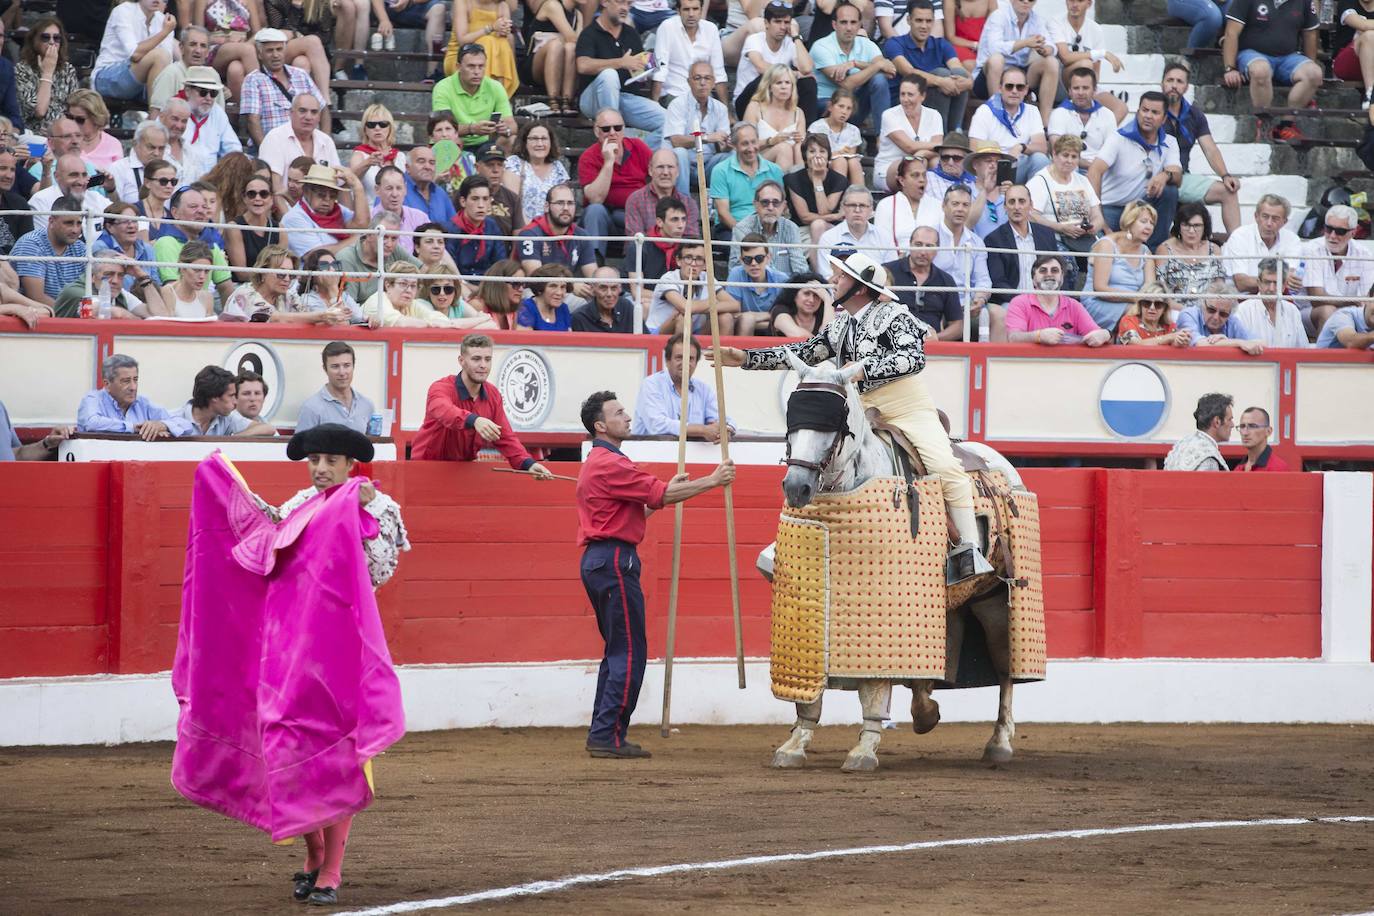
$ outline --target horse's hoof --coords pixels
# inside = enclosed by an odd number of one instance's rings
[[[941,720],[939,706],[933,703],[928,707],[913,713],[913,728],[916,734],[926,734],[933,730]]]
[[[841,769],[846,773],[874,772],[878,767],[878,760],[875,754],[851,754],[846,759]]]
[[[1004,764],[1010,762],[1013,757],[1013,751],[1011,747],[998,745],[989,744],[985,748],[982,760],[987,763],[998,764]]]
[[[796,768],[800,768],[804,767],[806,760],[805,752],[797,751],[788,752],[788,751],[779,750],[775,752],[772,761],[772,767],[781,769]]]

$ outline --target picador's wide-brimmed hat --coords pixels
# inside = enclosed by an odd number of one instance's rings
[[[329,454],[342,455],[364,462],[372,462],[374,455],[374,446],[366,436],[347,426],[336,423],[326,423],[295,433],[287,445],[287,457],[293,461],[299,461],[311,454]]]
[[[879,299],[898,300],[897,295],[885,286],[888,276],[886,269],[868,255],[857,251],[842,261],[830,255],[829,260],[836,269],[844,271],[856,280],[876,293]]]

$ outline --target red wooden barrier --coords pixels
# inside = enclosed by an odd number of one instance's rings
[[[1050,657],[1314,657],[1320,654],[1320,577],[1321,479],[1319,475],[1190,475],[1135,471],[1055,469],[1023,472],[1041,502],[1047,625]],[[8,536],[0,548],[0,677],[161,671],[170,666],[176,640],[192,463],[8,465],[0,495],[0,523]],[[400,501],[415,546],[379,598],[392,652],[399,663],[504,663],[596,658],[600,640],[579,581],[573,485],[491,473],[489,465],[407,462],[373,465],[378,484]],[[716,491],[687,504],[678,645],[682,657],[730,656],[733,646],[722,496]],[[753,569],[756,553],[773,538],[780,501],[780,467],[745,467],[736,482],[735,498],[746,653],[767,655],[769,588]],[[662,653],[672,545],[671,508],[655,515],[641,549],[652,652]],[[249,483],[268,500],[279,503],[307,481],[301,466],[284,463],[242,464]],[[670,477],[671,466],[650,466],[659,476]]]

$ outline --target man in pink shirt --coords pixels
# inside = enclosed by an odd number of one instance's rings
[[[1059,292],[1063,284],[1064,270],[1060,258],[1054,255],[1040,255],[1033,263],[1031,274],[1035,292],[1018,295],[1009,302],[1006,319],[1009,342],[1030,342],[1050,345],[1080,343],[1095,347],[1107,344],[1110,339],[1109,331],[1099,328],[1080,302]]]

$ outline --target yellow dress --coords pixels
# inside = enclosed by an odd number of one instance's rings
[[[487,51],[487,75],[501,84],[508,97],[514,96],[520,84],[513,47],[509,38],[499,36],[493,32],[478,39],[475,43],[482,46]],[[467,30],[471,32],[490,26],[494,27],[498,18],[498,10],[478,7],[476,0],[469,0]],[[444,58],[444,73],[449,76],[456,70],[460,35],[458,36],[456,21]]]

